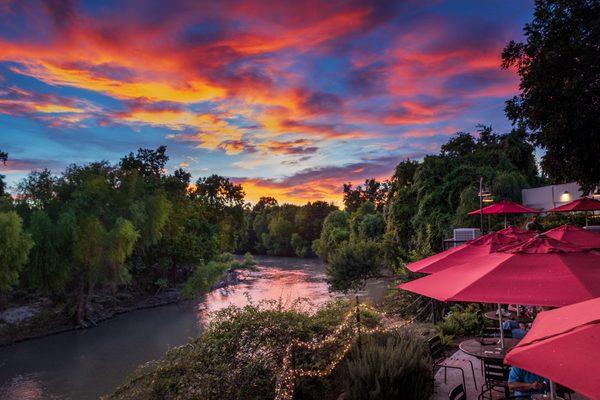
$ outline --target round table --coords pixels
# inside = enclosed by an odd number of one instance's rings
[[[465,353],[480,359],[496,359],[503,360],[508,351],[519,343],[519,339],[509,338],[504,338],[504,348],[500,348],[499,339],[493,338],[483,339],[485,344],[482,344],[480,338],[476,338],[463,341],[459,344],[459,348]]]
[[[502,320],[505,321],[509,319],[515,321],[519,322],[528,323],[532,321],[531,319],[526,316],[522,315],[517,316],[515,312],[510,312],[510,316],[504,316],[503,314]],[[499,317],[496,310],[492,311],[489,311],[485,313],[484,312],[484,317],[489,319],[492,320],[498,321]]]

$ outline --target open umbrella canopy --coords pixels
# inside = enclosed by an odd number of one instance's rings
[[[600,358],[600,298],[590,300],[550,311],[540,313],[534,321],[532,328],[516,347],[511,350],[506,357],[505,362],[519,367],[550,379],[593,399],[600,399],[600,366],[598,362]]]
[[[567,224],[563,225],[545,232],[544,234],[549,237],[571,243],[583,247],[594,249],[600,248],[600,234],[582,228]]]
[[[485,207],[481,210],[475,210],[469,213],[469,215],[479,215],[480,213],[487,214],[520,214],[539,213],[539,211],[529,208],[517,203],[510,201],[505,200],[495,204]]]
[[[459,301],[493,303],[508,303],[544,306],[561,306],[571,304],[600,296],[600,253],[541,235],[522,243],[508,246],[484,257],[476,257],[471,260],[425,277],[400,285],[400,288],[443,301]]]
[[[471,261],[474,258],[488,255],[510,244],[522,242],[533,237],[535,233],[526,231],[513,227],[509,227],[497,232],[493,232],[470,241],[462,245],[447,250],[427,258],[411,263],[406,266],[410,271],[430,274],[438,272],[450,267]]]
[[[571,202],[547,211],[550,212],[566,212],[589,211],[596,211],[600,210],[600,201],[598,200],[587,197],[582,197],[582,198],[575,200]]]

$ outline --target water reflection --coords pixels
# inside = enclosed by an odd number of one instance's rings
[[[328,292],[322,264],[315,260],[268,258],[260,258],[259,271],[246,271],[240,284],[225,290],[218,290],[208,294],[204,299],[124,314],[88,330],[73,331],[22,343],[0,349],[0,400],[76,400],[95,399],[114,390],[135,367],[147,361],[161,357],[171,347],[181,345],[201,333],[204,321],[210,313],[230,305],[245,306],[250,298],[253,303],[263,300],[280,300],[285,304],[290,304],[297,298],[307,298],[316,306],[336,296]],[[369,294],[377,299],[381,296],[383,285],[373,282],[368,288]]]

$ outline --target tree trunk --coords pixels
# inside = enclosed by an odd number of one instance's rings
[[[75,318],[75,322],[77,326],[83,326],[86,316],[87,308],[87,303],[88,297],[86,291],[86,280],[83,273],[80,275],[77,291],[76,309]]]
[[[111,283],[110,281],[111,288],[111,292],[114,296],[117,292],[118,266],[119,265],[112,265],[110,266],[111,274]]]

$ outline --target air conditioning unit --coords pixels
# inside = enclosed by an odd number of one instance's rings
[[[453,239],[456,245],[461,243],[459,242],[466,242],[477,238],[481,236],[481,230],[478,228],[457,228],[453,230]]]
[[[600,233],[600,225],[592,225],[584,227],[584,229],[588,230],[593,232]]]

